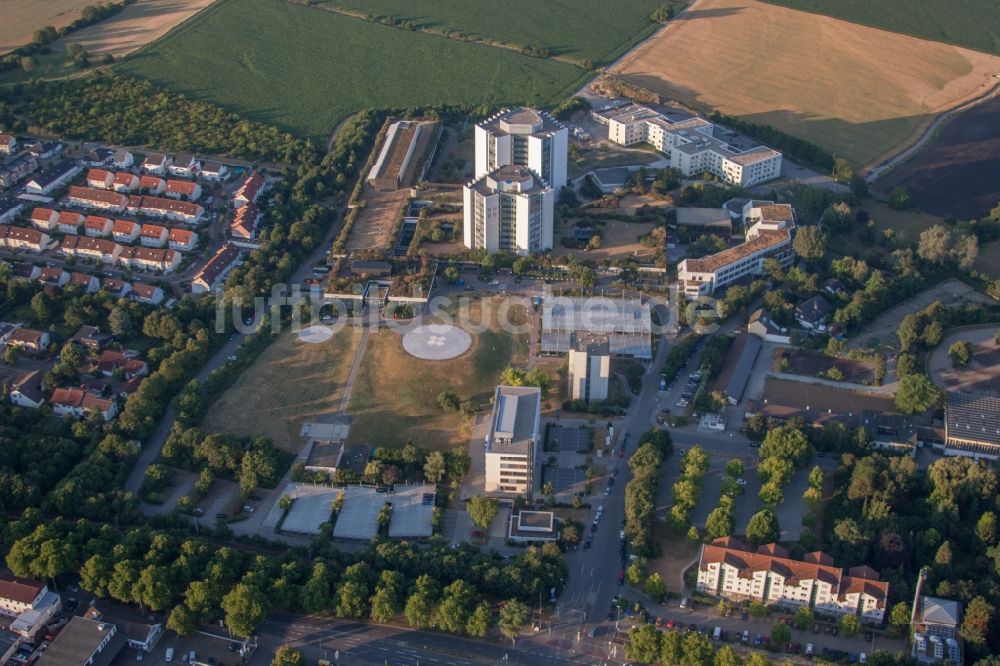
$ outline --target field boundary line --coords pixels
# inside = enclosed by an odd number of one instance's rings
[[[494,41],[481,37],[476,37],[455,31],[460,37],[454,37],[446,33],[425,27],[416,27],[409,29],[392,24],[376,20],[363,12],[338,5],[331,2],[326,2],[321,5],[315,4],[303,5],[309,8],[338,14],[358,20],[408,32],[417,32],[467,44],[478,44],[482,46],[509,50],[527,57],[536,57],[523,54],[522,47],[500,41]],[[591,71],[583,68],[579,62],[565,56],[551,55],[544,58],[535,58],[541,60],[553,60],[573,65],[585,71]],[[288,4],[303,6],[294,0],[282,0]]]
[[[118,59],[110,67],[114,70],[119,64],[124,63],[145,51],[151,47],[196,23],[201,21],[206,17],[231,0],[213,0],[212,3],[194,14],[187,19],[176,25],[162,35]]]
[[[957,115],[989,101],[1000,95],[1000,82],[996,82],[993,87],[975,98],[963,101],[935,116],[921,132],[917,138],[896,152],[869,169],[865,178],[868,183],[873,183],[903,164],[913,157],[947,125]]]

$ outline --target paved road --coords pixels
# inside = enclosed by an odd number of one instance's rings
[[[308,664],[323,658],[343,664],[414,666],[425,664],[436,666],[481,666],[485,664],[544,664],[554,666],[570,666],[574,664],[599,664],[603,655],[571,654],[557,645],[549,645],[544,641],[521,637],[515,646],[481,642],[458,637],[399,627],[338,620],[319,616],[278,616],[262,623],[258,632],[259,648],[251,660],[252,664],[269,664],[277,646],[291,644],[304,652]]]
[[[147,467],[156,460],[160,453],[176,417],[176,412],[172,406],[168,406],[156,429],[143,445],[142,451],[125,484],[125,490],[134,493],[138,492]],[[326,249],[330,247],[339,228],[336,219],[320,244],[289,280],[289,284],[301,284],[306,279],[312,276],[312,266],[324,260]],[[194,377],[199,382],[203,382],[211,372],[223,365],[243,341],[245,334],[237,332],[214,354]]]

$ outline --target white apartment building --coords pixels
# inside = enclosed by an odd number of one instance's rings
[[[478,124],[475,129],[475,178],[479,179],[501,167],[509,165],[525,167],[540,175],[543,180],[556,191],[566,185],[567,171],[568,129],[546,112],[521,107],[503,111]]]
[[[782,153],[760,145],[745,151],[738,149],[714,136],[715,125],[703,118],[695,117],[675,122],[652,110],[638,105],[629,105],[614,110],[594,112],[593,118],[609,127],[609,139],[622,145],[647,143],[668,156],[671,167],[677,168],[687,177],[709,172],[730,183],[747,187],[779,177],[781,173]]]
[[[531,499],[535,476],[535,468],[538,462],[538,450],[541,444],[540,431],[540,414],[541,390],[535,387],[517,387],[500,385],[496,387],[489,431],[485,441],[485,493],[507,497],[523,497]]]
[[[698,259],[685,259],[678,264],[678,280],[687,296],[693,298],[704,295],[709,295],[718,289],[747,276],[763,274],[765,260],[773,257],[785,267],[791,266],[795,255],[792,245],[792,236],[795,226],[794,209],[788,204],[776,204],[770,201],[751,200],[743,207],[743,224],[749,226],[744,243]]]
[[[464,245],[471,249],[483,248],[492,253],[505,250],[521,255],[526,255],[551,250],[553,246],[553,220],[555,193],[538,174],[525,167],[508,165],[495,170],[464,187]]]
[[[610,375],[610,356],[607,342],[580,345],[578,349],[570,349],[568,355],[569,396],[571,400],[581,400],[591,402],[603,401],[607,399]]]
[[[832,557],[819,551],[806,554],[802,560],[791,559],[785,549],[775,544],[761,546],[755,551],[733,537],[723,537],[703,547],[698,571],[697,590],[708,595],[740,601],[752,600],[768,605],[791,607],[807,606],[817,612],[835,615],[854,614],[867,623],[883,622],[888,596],[888,583],[880,581],[878,573],[866,566],[850,568],[847,573],[835,566]]]

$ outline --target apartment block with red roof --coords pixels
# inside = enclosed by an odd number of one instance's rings
[[[115,176],[113,172],[103,169],[92,168],[87,171],[86,178],[87,186],[91,188],[102,189],[111,189]]]
[[[71,186],[65,201],[68,205],[90,208],[113,210],[119,212],[124,211],[128,203],[128,197],[121,193],[79,186]]]
[[[697,586],[698,592],[739,601],[753,600],[768,605],[787,607],[807,606],[817,611],[841,615],[852,614],[867,622],[878,623],[883,622],[888,596],[888,583],[880,581],[878,573],[868,567],[855,567],[845,572],[837,566],[829,555],[819,551],[808,553],[800,560],[792,559],[784,548],[776,544],[763,545],[755,550],[733,537],[722,537],[703,547],[698,572]]]
[[[197,233],[189,230],[173,228],[169,230],[168,239],[168,247],[174,250],[185,252],[193,250],[197,247],[199,239]]]
[[[75,236],[68,236],[62,240],[60,250],[68,256],[95,259],[107,264],[114,263],[122,252],[122,246],[112,241],[106,239]]]
[[[141,230],[141,226],[134,222],[128,220],[116,219],[113,224],[112,231],[112,236],[115,241],[120,243],[131,244],[138,238]]]
[[[140,188],[145,192],[151,195],[156,196],[162,194],[166,188],[166,181],[161,177],[150,175],[143,175],[140,179]]]
[[[133,247],[124,247],[117,258],[118,262],[124,267],[137,268],[150,271],[173,272],[180,264],[181,256],[177,251],[165,248]]]
[[[0,248],[11,249],[24,249],[36,252],[40,252],[48,247],[51,240],[48,234],[33,228],[17,227],[5,225],[0,225]]]
[[[140,234],[140,243],[146,247],[162,247],[166,244],[168,236],[168,230],[165,226],[150,224],[142,224]]]
[[[200,184],[195,181],[171,179],[167,181],[165,196],[177,199],[185,198],[190,201],[195,201],[200,197],[202,192]]]
[[[140,178],[131,172],[117,172],[114,176],[112,187],[116,192],[130,193],[140,187]]]
[[[118,406],[115,401],[97,397],[80,388],[57,388],[53,392],[50,402],[56,415],[67,417],[82,418],[90,414],[92,410],[96,410],[103,420],[107,422],[113,419],[118,414]]]
[[[127,203],[128,209],[132,212],[174,220],[193,224],[197,224],[201,221],[205,211],[203,207],[194,203],[165,198],[142,195],[143,196],[132,196]]]
[[[57,227],[57,231],[64,234],[78,234],[84,222],[85,218],[83,214],[73,211],[60,211],[58,215]]]
[[[32,226],[39,230],[50,233],[56,231],[59,218],[59,212],[49,208],[35,207],[32,212],[30,218]]]
[[[252,202],[256,202],[265,187],[266,183],[265,179],[260,173],[255,171],[248,175],[241,184],[234,194],[233,199],[234,204],[237,208]]]
[[[113,221],[109,218],[101,216],[92,215],[88,215],[84,222],[84,234],[89,237],[95,237],[97,238],[110,236],[113,229]]]

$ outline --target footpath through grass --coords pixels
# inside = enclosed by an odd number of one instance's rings
[[[981,51],[1000,55],[1000,2],[993,0],[763,0],[769,3],[804,11],[820,14],[911,36],[943,42]]]
[[[199,99],[216,103],[245,117],[318,139],[327,135],[341,117],[365,108],[397,108],[447,104],[514,104],[547,105],[568,96],[588,73],[570,63],[526,57],[510,50],[467,43],[418,32],[410,32],[280,0],[221,0],[162,38],[119,64],[120,72],[147,79]]]

